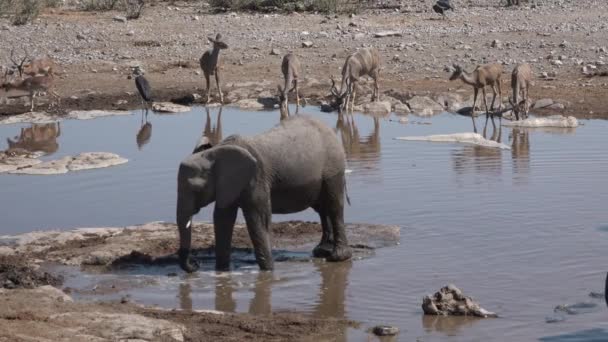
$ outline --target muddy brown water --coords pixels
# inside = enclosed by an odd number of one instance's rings
[[[217,274],[208,269],[188,277],[173,266],[129,269],[108,274],[61,269],[76,298],[112,299],[127,296],[138,302],[172,308],[215,310],[261,314],[273,311],[297,311],[321,317],[343,317],[363,322],[362,329],[349,328],[342,340],[357,341],[370,338],[364,330],[379,323],[400,326],[398,341],[608,341],[608,311],[601,299],[590,298],[589,293],[602,291],[608,256],[607,248],[608,156],[606,149],[607,120],[582,120],[583,125],[575,129],[501,129],[500,140],[512,149],[501,150],[454,143],[398,141],[393,137],[468,132],[472,130],[470,118],[445,113],[428,119],[410,116],[408,124],[356,114],[353,123],[344,123],[338,131],[348,155],[348,190],[353,204],[345,209],[346,221],[401,225],[401,245],[377,250],[374,257],[347,263],[281,262],[272,274],[258,272],[255,266],[242,266],[231,273]],[[40,229],[128,225],[158,220],[174,221],[176,171],[179,161],[189,153],[208,121],[204,108],[196,108],[192,112],[176,115],[149,115],[152,131],[148,142],[138,147],[140,114],[84,121],[64,121],[49,159],[86,151],[109,151],[130,159],[128,164],[111,168],[51,176],[0,175],[1,234],[13,234]],[[497,312],[501,318],[483,320],[464,318],[424,317],[420,307],[422,296],[434,292],[447,283],[453,283],[478,300],[485,309]],[[258,133],[277,123],[278,112],[246,112],[224,107],[221,118],[221,135]],[[576,315],[553,313],[557,304],[596,303]],[[0,125],[0,138],[13,138],[30,124]],[[313,107],[304,110],[336,128],[337,114],[318,113]],[[318,220],[313,211],[289,215],[274,215],[274,220],[302,219]],[[208,133],[216,135],[218,108],[211,109]],[[210,220],[211,209],[203,210],[195,219]],[[476,126],[483,127],[483,117]]]

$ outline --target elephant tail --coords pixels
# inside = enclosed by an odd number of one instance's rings
[[[350,206],[351,204],[350,199],[348,195],[346,183],[346,177],[344,177],[344,191],[348,205]],[[607,287],[608,285],[608,277],[607,279]],[[608,304],[608,296],[607,298],[607,306]]]

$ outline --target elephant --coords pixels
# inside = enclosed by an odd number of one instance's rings
[[[305,116],[294,116],[281,121],[278,125],[263,133],[250,137],[232,135],[215,145],[207,137],[202,137],[192,154],[181,162],[178,173],[176,217],[180,241],[178,256],[180,267],[187,272],[195,272],[199,266],[191,257],[191,234],[192,216],[211,203],[215,202],[213,217],[215,238],[216,270],[226,270],[230,269],[231,240],[238,209],[242,210],[252,243],[256,261],[261,270],[272,270],[274,266],[271,253],[270,226],[272,213],[283,214],[299,212],[311,207],[318,213],[322,227],[321,242],[313,249],[313,256],[325,258],[329,261],[342,261],[350,259],[352,255],[345,232],[344,223],[344,198],[348,199],[345,180],[345,153],[336,135],[331,128],[314,118]]]

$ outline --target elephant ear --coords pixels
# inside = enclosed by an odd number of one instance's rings
[[[208,180],[203,176],[203,169],[209,170],[211,167],[211,162],[199,155],[192,155],[182,161],[180,165],[178,175],[178,187],[187,186],[191,191],[198,192],[203,190]]]
[[[257,161],[250,152],[241,147],[232,145],[224,145],[222,146],[216,146],[213,151],[215,155],[213,171],[215,180],[216,192],[216,206],[220,208],[225,208],[230,206],[234,203],[256,174]]]

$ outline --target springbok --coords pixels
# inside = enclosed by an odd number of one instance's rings
[[[513,95],[509,100],[516,118],[518,121],[521,113],[523,118],[528,118],[529,105],[528,90],[531,84],[533,74],[530,65],[524,63],[522,64],[517,64],[512,72],[511,79],[511,84]],[[521,94],[521,100],[519,97]]]
[[[374,81],[374,87],[372,95],[372,101],[379,101],[379,89],[378,82],[380,67],[380,57],[377,49],[373,48],[366,48],[352,54],[347,57],[342,69],[342,77],[341,86],[339,92],[336,88],[333,76],[331,78],[332,83],[331,92],[336,99],[336,103],[342,108],[348,108],[348,103],[352,101],[351,107],[351,111],[354,106],[356,93],[356,84],[362,76],[369,75]]]
[[[498,93],[499,99],[499,110],[502,106],[501,77],[503,70],[502,64],[487,64],[477,66],[473,72],[466,72],[462,67],[456,64],[453,64],[454,71],[448,80],[452,81],[460,78],[465,83],[471,85],[474,89],[474,95],[473,104],[471,112],[471,117],[473,121],[475,133],[477,131],[475,126],[474,115],[479,88],[481,89],[486,113],[486,124],[489,116],[491,116],[493,125],[494,125],[494,113],[490,114],[490,110],[494,112],[494,102]],[[490,109],[488,109],[486,95],[486,86],[492,86],[493,96]]]
[[[288,93],[295,90],[296,96],[296,108],[299,108],[299,97],[298,80],[301,69],[300,61],[297,56],[290,52],[282,58],[281,71],[284,78],[284,86],[282,87],[278,84],[278,90],[281,115],[281,120],[289,116],[288,103]]]
[[[34,99],[35,95],[42,92],[49,93],[54,96],[57,100],[58,104],[60,103],[60,98],[58,94],[52,90],[53,84],[53,78],[50,76],[32,76],[19,81],[10,82],[6,82],[0,87],[8,91],[14,89],[28,92],[30,99],[30,110],[34,112]]]
[[[210,96],[210,76],[215,75],[216,82],[220,99],[220,103],[223,103],[223,96],[220,84],[220,74],[219,72],[222,66],[222,62],[220,58],[220,49],[228,49],[228,45],[222,41],[222,37],[220,33],[218,33],[215,39],[209,36],[208,39],[213,45],[212,49],[205,51],[200,59],[200,66],[204,74],[206,82],[207,102],[209,104]]]

